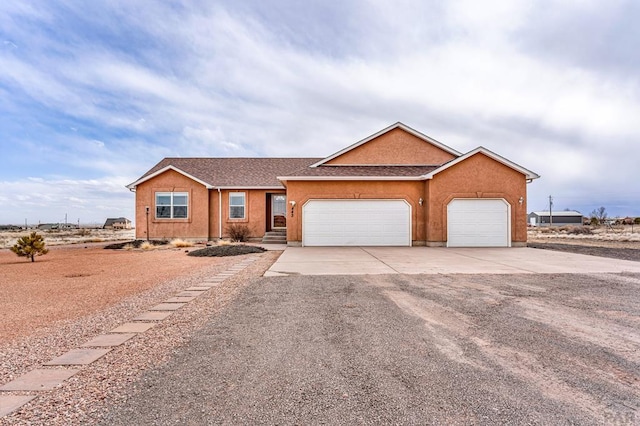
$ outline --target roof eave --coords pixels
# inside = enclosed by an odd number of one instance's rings
[[[371,181],[396,181],[400,180],[407,181],[417,181],[426,179],[422,176],[284,176],[277,179],[284,182],[289,181],[356,181],[360,180]]]
[[[428,179],[432,179],[437,174],[461,162],[462,162],[476,154],[481,153],[504,165],[513,169],[525,175],[526,179],[529,181],[540,178],[538,174],[519,165],[497,154],[492,151],[480,146],[471,151],[470,151],[447,163],[427,174],[423,175],[423,178]]]
[[[203,185],[208,189],[213,189],[215,185],[212,185],[182,170],[172,165],[169,165],[155,172],[141,178],[134,182],[126,186],[129,190],[135,190],[138,185],[156,177],[170,170],[172,170],[190,179]]]
[[[280,185],[281,186],[273,185],[264,186],[254,185],[255,186],[247,185],[223,185],[219,186],[215,186],[210,189],[231,190],[253,190],[251,189],[260,190],[275,190],[284,189],[284,186]]]

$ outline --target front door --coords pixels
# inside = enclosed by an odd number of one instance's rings
[[[273,194],[271,198],[272,202],[272,228],[276,229],[279,228],[286,228],[286,195],[280,194]]]

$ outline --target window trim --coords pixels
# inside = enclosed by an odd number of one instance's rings
[[[229,192],[228,197],[228,216],[230,220],[246,220],[247,216],[246,212],[247,202],[247,196],[246,192]],[[243,213],[242,217],[233,217],[232,212],[232,207],[242,207],[242,213]],[[232,204],[232,196],[242,196],[243,201],[241,205]]]
[[[186,191],[156,191],[154,200],[155,204],[155,209],[154,215],[156,220],[188,220],[190,207],[189,206],[189,198],[190,194]],[[169,217],[162,217],[158,216],[158,206],[169,207]],[[167,205],[158,205],[158,196],[169,196],[171,202]],[[175,215],[175,207],[184,207],[186,210],[186,216],[176,217]],[[175,196],[186,197],[186,204],[177,204],[173,201]]]

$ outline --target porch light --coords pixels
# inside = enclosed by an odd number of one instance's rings
[[[289,202],[291,206],[291,217],[295,216],[294,215],[294,208],[296,204],[296,202],[292,200],[290,201]]]
[[[422,206],[424,201],[423,198],[419,198],[419,205]]]

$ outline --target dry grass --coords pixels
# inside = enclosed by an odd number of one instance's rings
[[[143,242],[140,247],[141,249],[146,251],[153,250],[157,247],[156,246],[149,242]]]
[[[133,240],[135,237],[135,230],[111,230],[82,228],[82,229],[61,230],[51,231],[38,230],[36,231],[44,237],[46,246],[51,246],[71,244],[82,244],[112,241]],[[0,249],[5,248],[9,248],[15,244],[19,238],[30,233],[33,230],[23,231],[6,231],[0,232]]]
[[[170,243],[173,247],[178,248],[193,247],[194,245],[194,243],[180,239],[173,239]]]
[[[640,246],[640,226],[618,225],[619,226],[607,227],[603,226],[599,227],[583,226],[585,227],[572,227],[568,226],[560,227],[529,228],[528,232],[528,240],[532,242],[561,242],[586,245],[597,245],[633,247]]]

